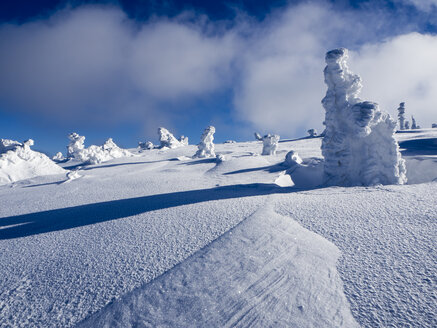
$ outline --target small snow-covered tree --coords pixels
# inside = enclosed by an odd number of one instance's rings
[[[317,134],[317,130],[315,129],[310,129],[306,132],[308,133],[310,137],[315,137],[319,134]]]
[[[386,113],[380,110],[378,104],[367,101],[361,101],[358,96],[362,87],[361,78],[350,71],[347,65],[348,51],[343,48],[328,51],[325,58],[327,65],[324,70],[325,82],[328,88],[326,95],[322,101],[325,111],[325,119],[326,133],[321,147],[324,158],[324,184],[329,185],[351,186],[355,185],[402,184],[406,182],[406,173],[405,162],[401,156],[398,143],[394,137],[396,122]]]
[[[261,141],[263,140],[262,136],[257,132],[255,132],[254,135],[256,140]]]
[[[154,146],[152,142],[148,141],[146,142],[139,142],[139,146],[138,147],[143,150],[149,150],[154,148]]]
[[[215,147],[213,141],[214,139],[215,127],[213,126],[208,126],[204,131],[201,137],[200,143],[198,145],[198,150],[194,156],[196,158],[216,157],[214,149]]]
[[[186,146],[189,144],[189,140],[188,137],[187,137],[183,135],[179,138],[179,143],[180,141],[181,145]]]
[[[416,121],[414,117],[412,115],[411,118],[412,122],[411,129],[417,129]]]
[[[406,130],[410,129],[410,125],[409,121],[405,121],[405,130]]]
[[[182,145],[173,135],[172,133],[171,133],[166,129],[162,127],[161,126],[158,130],[159,139],[161,148],[166,147],[170,148],[174,148],[181,147]]]
[[[437,123],[432,123],[432,128],[437,128]]]
[[[266,134],[268,135],[263,136],[262,140],[263,142],[263,146],[262,155],[275,155],[277,150],[280,137],[279,135],[270,134]]]
[[[419,124],[418,126],[415,119],[413,116],[411,117],[412,121],[411,129],[420,129],[420,128]]]
[[[65,160],[65,159],[62,153],[63,152],[57,152],[55,156],[52,157],[52,160],[60,162],[58,161],[61,161]]]
[[[405,102],[401,102],[398,108],[398,114],[399,124],[399,128],[400,130],[404,130],[405,128]]]
[[[67,158],[73,158],[77,156],[85,147],[84,148],[84,143],[85,137],[83,136],[78,135],[77,133],[73,132],[68,135],[69,140],[70,138],[70,142],[67,148]]]

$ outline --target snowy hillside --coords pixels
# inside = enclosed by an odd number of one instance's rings
[[[95,165],[74,165],[70,162],[60,163],[71,173],[56,172],[52,175],[34,177],[0,186],[0,326],[27,327],[231,327],[437,327],[437,252],[437,128],[396,134],[407,169],[408,184],[367,187],[318,187],[306,182],[321,160],[321,138],[305,138],[293,141],[281,140],[275,155],[261,156],[263,141],[215,144],[217,158],[191,158],[199,150],[193,145],[171,149],[129,150],[134,156],[119,158]],[[289,150],[297,152],[305,165],[295,170],[283,163]]]

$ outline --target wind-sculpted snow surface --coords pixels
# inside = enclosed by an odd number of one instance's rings
[[[182,146],[185,145],[178,140],[177,140],[172,133],[171,133],[166,129],[162,127],[158,128],[158,134],[161,148],[167,147],[168,148],[177,148]]]
[[[71,133],[69,137],[71,141],[67,148],[68,152],[68,159],[74,159],[81,162],[89,164],[96,164],[111,160],[115,158],[127,157],[134,156],[127,150],[118,147],[113,141],[111,137],[101,146],[92,145],[86,149],[84,145],[85,136],[80,136],[76,133]]]
[[[326,111],[325,121],[326,133],[322,143],[322,153],[325,159],[324,168],[324,184],[329,185],[352,186],[358,185],[397,184],[406,184],[406,172],[405,163],[401,156],[397,142],[394,137],[396,122],[386,113],[380,110],[378,104],[367,101],[362,102],[358,97],[362,86],[360,77],[350,72],[346,62],[348,57],[347,49],[339,48],[326,53],[326,66],[324,70],[325,79],[328,89],[322,103]]]
[[[264,136],[263,136],[262,140],[263,142],[263,146],[262,155],[275,155],[277,150],[280,137],[281,136],[277,135],[268,134]]]
[[[201,137],[200,143],[198,145],[198,149],[195,155],[193,156],[196,158],[200,158],[215,157],[215,147],[213,142],[214,138],[215,128],[214,126],[208,126],[204,131]]]
[[[25,179],[32,178],[38,176],[57,174],[61,174],[66,172],[65,170],[53,162],[50,158],[43,154],[30,149],[34,142],[31,138],[23,143],[6,139],[0,139],[0,185],[6,184]]]
[[[162,276],[109,305],[96,315],[83,323],[79,327],[240,327],[343,327],[347,328],[358,327],[349,309],[348,303],[343,293],[342,283],[336,269],[336,263],[340,255],[338,248],[323,238],[303,228],[292,219],[277,214],[267,205],[220,238]]]

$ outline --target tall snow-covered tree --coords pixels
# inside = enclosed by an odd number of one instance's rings
[[[361,78],[350,71],[347,65],[348,51],[343,48],[328,51],[325,58],[327,65],[324,70],[325,82],[328,88],[322,103],[325,110],[325,118],[326,134],[322,141],[322,153],[325,159],[324,164],[324,184],[329,185],[351,186],[358,185],[393,184],[402,184],[406,182],[406,172],[405,163],[399,151],[399,146],[394,136],[396,122],[386,113],[380,110],[377,103],[366,101],[362,101],[358,96],[362,87]]]
[[[398,114],[399,124],[399,128],[400,130],[404,130],[405,128],[405,102],[401,102],[398,108]]]
[[[215,147],[213,142],[214,138],[215,128],[214,126],[208,126],[204,131],[201,137],[200,143],[198,145],[198,150],[194,156],[194,157],[198,158],[215,157]]]

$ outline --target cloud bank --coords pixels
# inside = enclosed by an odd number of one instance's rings
[[[115,124],[120,121],[141,121],[155,133],[156,127],[163,123],[177,125],[175,118],[181,110],[188,116],[192,114],[188,109],[190,101],[207,97],[213,102],[225,89],[233,94],[232,116],[263,132],[272,132],[287,136],[301,135],[309,128],[321,128],[324,114],[320,101],[326,90],[323,81],[324,54],[327,50],[341,46],[351,48],[351,69],[364,78],[363,98],[380,102],[385,109],[394,114],[399,103],[405,100],[408,110],[423,125],[436,121],[437,82],[431,73],[436,71],[437,36],[412,33],[414,25],[398,18],[394,19],[379,11],[339,11],[328,5],[320,3],[304,3],[274,12],[261,22],[240,15],[230,24],[209,21],[207,17],[186,13],[172,19],[154,18],[146,22],[139,22],[129,19],[118,7],[90,6],[62,10],[48,19],[19,25],[5,24],[0,26],[0,104],[3,109],[42,116],[55,121],[90,122],[101,124]]]

